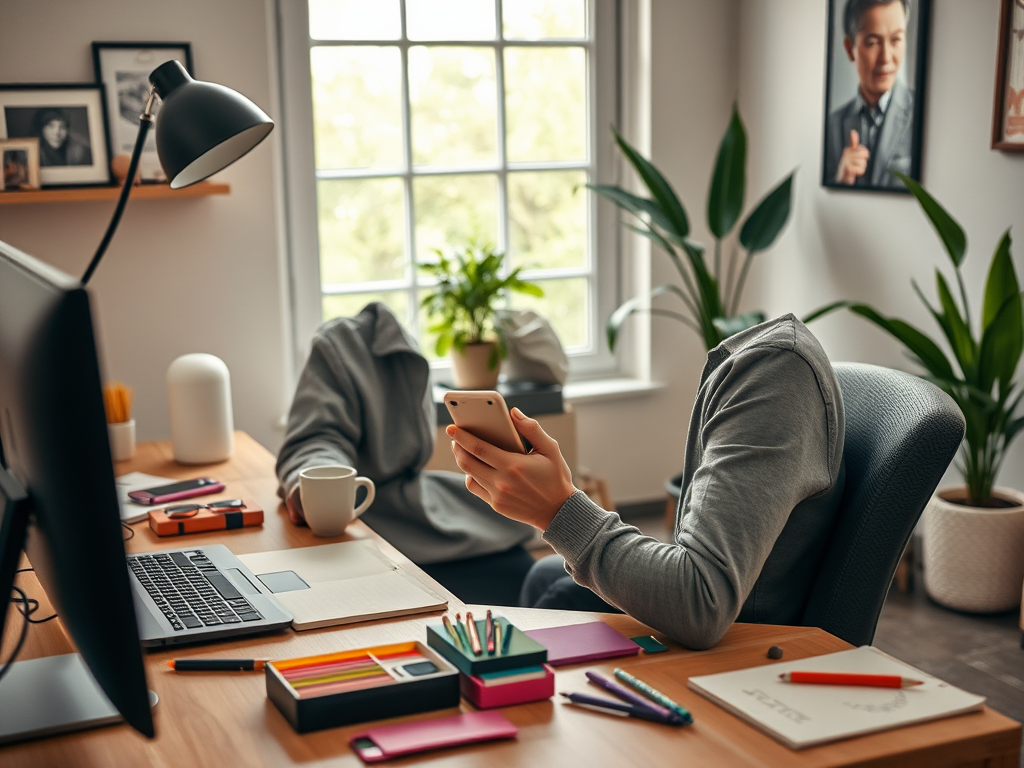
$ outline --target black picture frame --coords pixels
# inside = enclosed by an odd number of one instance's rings
[[[998,50],[993,112],[991,148],[995,150],[1020,152],[1024,150],[1024,2],[1020,0],[1001,0],[1001,6],[998,39]]]
[[[40,138],[40,179],[42,187],[79,186],[111,185],[108,129],[104,104],[104,90],[102,85],[86,83],[11,83],[0,85],[0,138]],[[46,132],[63,139],[55,148],[45,136]]]
[[[98,41],[91,44],[96,82],[103,84],[106,90],[105,106],[109,128],[108,150],[111,158],[120,155],[131,155],[139,129],[139,117],[144,109],[150,88],[148,77],[151,72],[166,61],[179,60],[191,76],[195,77],[191,46],[189,42],[148,42]],[[155,130],[151,129],[140,158],[139,173],[142,183],[163,183],[167,181],[157,156],[155,141]],[[158,99],[153,105],[154,127],[158,121],[160,103]]]
[[[839,190],[909,193],[905,186],[891,171],[897,170],[920,182],[930,0],[829,0],[828,9],[826,68],[822,153],[822,186]],[[873,14],[891,14],[893,6],[904,10],[905,28],[902,53],[897,64],[894,82],[882,99],[887,103],[880,126],[874,129],[874,141],[859,140],[860,145],[869,146],[867,166],[863,174],[855,176],[852,183],[842,180],[838,172],[843,150],[851,144],[851,131],[856,126],[869,125],[856,109],[864,103],[858,100],[861,88],[857,64],[851,60],[851,52],[857,59],[857,41],[868,39],[857,36],[851,46],[847,47],[844,17],[848,3],[854,11],[855,4],[867,6]],[[891,26],[879,28],[889,33]],[[879,19],[877,15],[868,18]]]

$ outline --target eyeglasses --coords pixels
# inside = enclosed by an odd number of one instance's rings
[[[222,513],[241,510],[246,508],[245,503],[239,499],[210,502],[209,504],[191,504],[179,505],[168,507],[163,510],[168,518],[175,519],[188,518],[194,516],[202,509],[206,509],[215,512]]]

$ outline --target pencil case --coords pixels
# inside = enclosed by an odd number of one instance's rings
[[[265,667],[267,695],[298,733],[458,706],[460,701],[458,670],[437,653],[422,643],[412,641],[314,656],[268,662]]]
[[[508,637],[507,647],[499,648],[493,656],[485,651],[479,655],[474,654],[465,644],[462,648],[457,647],[442,624],[427,626],[427,639],[428,645],[446,658],[466,675],[478,675],[483,673],[541,665],[547,661],[547,649],[515,627],[505,617],[494,617],[493,621],[501,626],[502,637]],[[484,638],[486,634],[486,621],[482,619],[474,619],[480,637]]]
[[[516,737],[517,727],[499,712],[474,712],[447,717],[371,728],[352,737],[349,742],[354,751],[367,763],[377,762],[417,752],[489,740]]]
[[[262,525],[264,521],[264,512],[256,503],[254,499],[244,498],[245,509],[235,511],[217,512],[201,509],[192,517],[180,519],[171,518],[161,509],[148,511],[150,529],[158,536],[173,536]]]
[[[481,709],[509,706],[546,699],[554,696],[555,680],[554,670],[546,663],[538,666],[506,670],[479,675],[460,675],[460,689],[463,695],[477,707]]]

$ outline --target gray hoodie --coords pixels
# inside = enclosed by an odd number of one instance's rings
[[[375,302],[366,306],[356,317],[331,320],[318,330],[291,405],[285,440],[278,457],[279,494],[285,499],[298,483],[298,472],[309,466],[346,463],[374,481],[377,497],[361,519],[415,563],[432,564],[504,551],[531,538],[532,528],[498,515],[487,504],[467,491],[463,474],[421,471],[432,455],[435,439],[435,406],[430,395],[428,362],[418,353],[416,343],[385,305]]]

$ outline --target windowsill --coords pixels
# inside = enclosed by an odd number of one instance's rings
[[[649,395],[664,388],[666,384],[662,382],[641,380],[633,378],[620,377],[574,382],[569,382],[563,386],[563,396],[566,401],[576,404],[641,397]]]

